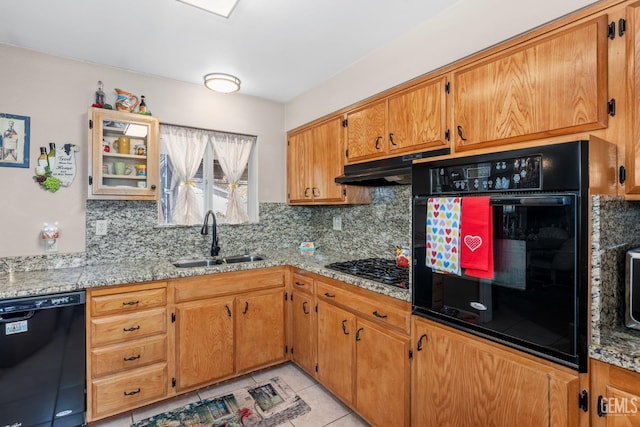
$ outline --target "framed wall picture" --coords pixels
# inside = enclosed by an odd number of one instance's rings
[[[0,166],[27,168],[29,167],[29,157],[30,153],[29,149],[30,135],[30,117],[0,113]]]

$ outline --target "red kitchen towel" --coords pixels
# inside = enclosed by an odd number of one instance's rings
[[[492,209],[490,205],[490,197],[486,196],[484,197],[466,197],[462,198],[461,210],[461,225],[460,264],[461,268],[465,269],[464,273],[470,276],[489,279],[494,277],[493,241],[492,218]]]

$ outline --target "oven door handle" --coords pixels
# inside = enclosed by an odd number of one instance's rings
[[[526,206],[566,206],[571,205],[573,201],[571,196],[529,196],[525,197],[492,197],[489,203],[493,206],[517,205]]]

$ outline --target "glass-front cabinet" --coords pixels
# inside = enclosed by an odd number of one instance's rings
[[[95,108],[90,108],[89,113],[89,132],[91,141],[89,155],[89,199],[99,199],[157,200],[159,196],[159,123],[157,118],[147,115]]]

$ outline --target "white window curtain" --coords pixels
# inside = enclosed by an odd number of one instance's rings
[[[201,224],[203,220],[203,206],[196,194],[196,187],[193,179],[200,165],[209,139],[209,132],[204,130],[164,125],[160,125],[160,131],[161,141],[173,167],[174,173],[171,185],[171,191],[178,185],[178,191],[172,218],[172,225],[194,225]]]
[[[228,182],[228,198],[227,209],[225,216],[228,224],[237,224],[249,222],[248,214],[237,196],[237,185],[247,165],[252,148],[256,138],[242,135],[237,135],[223,134],[216,132],[212,138],[212,142],[215,152],[218,161]]]

